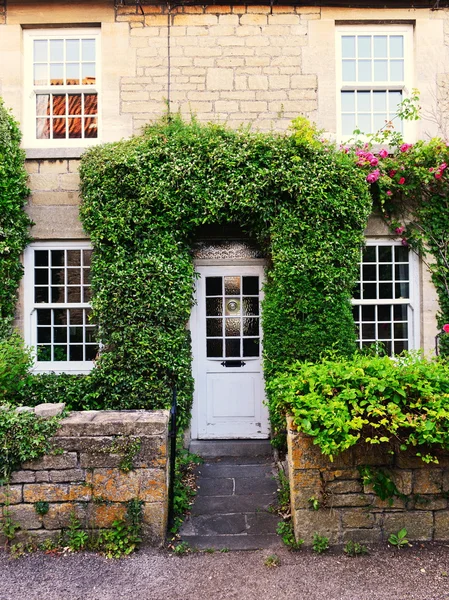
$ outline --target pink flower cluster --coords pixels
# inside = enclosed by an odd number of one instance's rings
[[[402,153],[406,152],[413,147],[413,144],[412,144],[405,143],[400,146],[400,150]]]
[[[443,163],[439,165],[439,166],[436,170],[434,176],[437,179],[441,179],[444,171],[447,167],[447,165],[444,161]],[[431,168],[430,167],[429,172],[432,172],[436,169]]]
[[[442,329],[445,333],[449,333],[449,324],[444,324],[446,325],[443,325]]]

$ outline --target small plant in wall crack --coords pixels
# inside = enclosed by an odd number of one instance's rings
[[[355,557],[368,554],[368,548],[364,545],[360,544],[360,543],[349,540],[346,544],[344,548],[344,552],[347,556],[351,557]]]
[[[82,530],[80,521],[76,518],[75,512],[71,512],[69,521],[69,525],[65,533],[64,540],[69,550],[75,552],[79,551],[85,548],[87,544],[88,540],[88,534],[83,530]]]
[[[391,534],[388,539],[388,542],[399,549],[403,548],[407,546],[411,546],[407,537],[407,529],[403,528],[395,534]]]
[[[330,549],[329,548],[329,538],[324,536],[319,535],[317,532],[315,532],[313,538],[312,548],[315,553],[320,554],[325,552]]]
[[[105,449],[105,452],[109,452],[117,454],[121,457],[119,465],[119,469],[123,472],[126,473],[134,469],[134,461],[140,450],[142,442],[140,438],[120,437],[115,439],[109,448]]]
[[[38,515],[42,516],[46,515],[49,511],[49,502],[45,501],[37,501],[34,505],[35,510]]]
[[[291,520],[289,521],[281,521],[278,525],[276,531],[281,538],[283,542],[289,549],[293,551],[297,551],[301,548],[304,541],[303,539],[296,540]]]

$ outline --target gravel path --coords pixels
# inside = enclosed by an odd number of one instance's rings
[[[433,544],[417,545],[412,548],[399,551],[385,546],[372,549],[369,556],[354,558],[345,557],[340,550],[334,549],[327,555],[317,556],[306,550],[293,554],[283,548],[275,551],[281,562],[279,567],[269,568],[264,565],[265,558],[270,554],[270,550],[174,556],[162,550],[144,549],[132,556],[121,560],[110,560],[91,554],[84,553],[61,556],[52,556],[39,553],[14,560],[0,551],[0,600],[198,600],[206,599],[221,600],[260,600],[271,599],[292,600],[449,600],[449,546]]]

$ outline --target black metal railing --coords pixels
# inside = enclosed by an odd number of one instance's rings
[[[176,457],[177,427],[177,392],[176,385],[173,385],[172,392],[172,402],[170,412],[170,427],[168,435],[169,441],[169,479],[168,502],[168,532],[173,527],[174,519],[174,483],[175,479]]]

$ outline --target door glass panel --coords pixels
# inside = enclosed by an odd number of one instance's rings
[[[226,357],[239,357],[240,355],[240,339],[226,339]]]
[[[223,319],[220,318],[216,319],[212,319],[208,318],[210,319],[206,319],[206,335],[209,337],[221,337],[223,333]]]
[[[222,295],[222,277],[206,277],[206,296],[215,296]]]
[[[235,336],[240,336],[241,333],[240,328],[240,319],[238,318],[228,318],[225,322],[225,333],[226,337]]]
[[[233,277],[224,277],[225,294],[230,295],[240,295],[240,277],[236,276],[231,276]]]
[[[206,299],[206,315],[209,316],[221,316],[223,311],[222,306],[222,298],[210,298]]]
[[[207,356],[213,358],[217,357],[218,358],[223,356],[223,344],[221,339],[208,339],[207,342]]]
[[[258,276],[236,276],[210,277],[205,277],[206,305],[206,349],[208,358],[234,357],[256,357],[260,356],[259,319],[259,299],[260,281]]]

